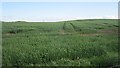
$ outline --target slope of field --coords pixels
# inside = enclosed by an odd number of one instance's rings
[[[3,41],[2,45],[3,53],[3,61],[2,65],[5,66],[109,66],[107,67],[117,66],[118,64],[118,24],[117,20],[111,20],[107,19],[105,20],[100,19],[102,20],[97,19],[99,20],[76,20],[72,21],[54,22],[51,23],[47,22],[14,22],[8,23],[10,22],[3,23],[2,30],[3,30],[2,34]]]

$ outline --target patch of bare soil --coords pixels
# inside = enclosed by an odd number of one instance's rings
[[[104,30],[100,30],[99,33],[108,34],[117,34],[118,32],[118,30],[116,29],[102,29]]]
[[[96,33],[94,34],[79,34],[82,36],[97,36],[102,34],[98,34]]]
[[[60,34],[65,34],[64,30],[60,30]]]
[[[16,34],[14,33],[7,33],[4,35],[10,36]]]

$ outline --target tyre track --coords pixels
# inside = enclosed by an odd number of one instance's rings
[[[71,25],[74,29],[74,31],[79,32],[77,31],[81,31],[81,29],[80,28],[75,26],[75,25],[72,24],[74,23],[70,23]]]
[[[64,22],[63,27],[62,29],[65,30],[66,22],[65,24]]]

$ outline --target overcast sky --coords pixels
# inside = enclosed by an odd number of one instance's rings
[[[90,19],[99,18],[116,19],[118,15],[118,4],[117,0],[115,1],[117,2],[3,2],[2,5],[2,20],[5,21],[15,21],[19,20],[26,21],[59,21],[63,20],[80,19]]]

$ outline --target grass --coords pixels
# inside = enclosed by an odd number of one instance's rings
[[[50,22],[52,23],[46,22],[19,22],[3,23],[2,31],[3,37],[2,35],[3,41],[2,39],[3,57],[3,61],[2,65],[5,66],[106,66],[110,67],[115,66],[120,64],[117,64],[118,60],[118,54],[117,56],[118,50],[118,33],[117,35],[118,27],[119,27],[118,24],[117,20],[110,19],[106,19],[96,20],[92,19],[94,20],[76,20],[72,21],[54,22]]]

